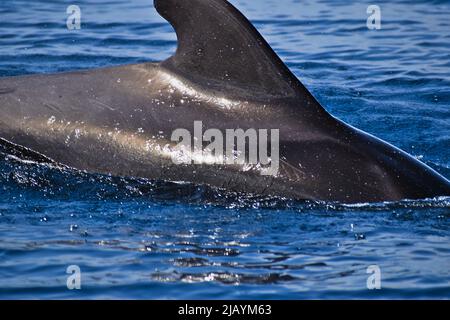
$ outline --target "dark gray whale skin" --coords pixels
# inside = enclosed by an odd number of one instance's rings
[[[155,8],[175,29],[179,42],[176,54],[166,61],[68,73],[0,78],[0,145],[14,155],[41,162],[53,162],[78,169],[97,173],[204,184],[240,192],[313,200],[338,201],[348,203],[390,201],[427,198],[450,195],[450,182],[429,167],[402,151],[331,116],[290,71],[246,18],[225,0],[155,0]],[[251,168],[238,165],[213,165],[209,164],[175,165],[170,158],[174,143],[170,141],[172,132],[180,127],[192,130],[194,121],[202,121],[204,128],[231,129],[280,129],[280,170],[278,176],[263,176],[257,167]]]

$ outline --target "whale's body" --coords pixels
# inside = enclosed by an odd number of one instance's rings
[[[205,184],[233,191],[282,196],[303,199],[354,202],[390,201],[450,195],[450,182],[427,166],[404,152],[329,115],[289,70],[244,16],[225,0],[155,0],[155,7],[175,28],[180,43],[174,56],[161,63],[148,63],[69,73],[0,78],[0,146],[13,154],[43,162],[54,162],[90,172]],[[181,128],[191,129],[195,121],[202,121],[204,127],[218,129],[224,132],[228,129],[280,129],[280,168],[277,176],[262,175],[260,168],[243,165],[212,164],[206,161],[201,164],[175,164],[172,158],[174,142],[170,140],[174,130]]]

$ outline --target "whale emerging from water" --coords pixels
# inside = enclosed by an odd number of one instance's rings
[[[290,71],[252,25],[238,10],[225,0],[154,0],[155,8],[175,29],[179,41],[175,55],[160,63],[147,63],[85,71],[47,75],[20,76],[0,79],[0,146],[11,154],[34,161],[55,163],[91,172],[172,181],[182,181],[214,186],[232,191],[312,200],[339,201],[346,203],[392,201],[450,195],[450,182],[429,167],[402,151],[331,116]],[[246,163],[224,164],[209,161],[203,152],[197,153],[195,162],[175,163],[173,154],[177,148],[171,136],[178,129],[190,130],[199,120],[205,129],[210,128],[223,132],[229,129],[279,130],[279,167],[276,174],[263,175],[261,166]],[[184,152],[197,152],[191,149]]]

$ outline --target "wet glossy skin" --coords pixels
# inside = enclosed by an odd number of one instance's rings
[[[31,149],[59,163],[82,170],[124,176],[130,176],[207,184],[235,191],[285,196],[301,199],[328,200],[348,202],[382,201],[450,195],[450,183],[431,169],[403,152],[375,138],[348,126],[330,116],[291,73],[244,17],[222,0],[196,0],[191,3],[194,12],[180,0],[155,1],[156,9],[175,26],[180,44],[176,55],[161,64],[144,64],[63,74],[30,76],[0,79],[0,138]],[[201,120],[206,129],[280,129],[280,171],[277,177],[262,176],[258,168],[248,170],[247,166],[202,164],[198,165],[175,165],[171,159],[174,143],[170,141],[173,130],[181,128],[192,130],[194,121]],[[201,14],[206,23],[196,28],[197,14]]]

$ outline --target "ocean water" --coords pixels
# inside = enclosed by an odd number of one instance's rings
[[[450,198],[357,205],[293,201],[288,199],[253,197],[226,193],[203,186],[112,177],[58,169],[11,159],[0,150],[0,299],[359,299],[448,299],[450,295]],[[367,3],[349,0],[267,0],[263,1],[233,0],[234,4],[246,14],[297,76],[333,115],[404,149],[450,178],[450,1],[378,1]],[[172,28],[155,12],[151,0],[87,0],[65,1],[9,0],[0,2],[0,76],[47,73],[165,59],[175,51],[176,38]],[[368,4],[380,5],[382,18],[380,30],[369,30],[366,25]],[[72,3],[81,7],[81,30],[68,30],[66,7]],[[77,265],[81,272],[81,290],[68,290],[66,268]],[[374,265],[381,273],[381,290],[369,290],[366,284]]]

